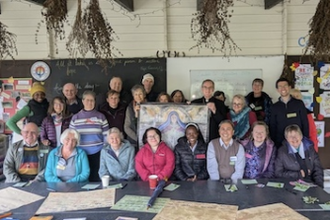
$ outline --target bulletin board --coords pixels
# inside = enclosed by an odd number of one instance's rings
[[[0,78],[0,120],[4,123],[11,117],[20,109],[25,106],[30,99],[31,99],[30,90],[32,83],[32,78],[15,78],[11,77],[9,78]],[[4,126],[1,133],[10,133],[12,132],[8,127]]]

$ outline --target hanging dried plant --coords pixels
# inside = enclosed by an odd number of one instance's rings
[[[68,42],[66,43],[66,47],[69,52],[69,56],[77,58],[78,54],[78,53],[82,55],[83,59],[87,53],[89,49],[88,45],[87,32],[87,25],[86,23],[82,21],[82,11],[81,0],[78,0],[78,5],[76,17],[72,30],[68,38]]]
[[[18,55],[16,44],[16,35],[8,31],[7,30],[7,26],[0,22],[0,61],[8,56],[12,59],[14,60],[14,54]]]
[[[230,11],[229,8],[234,5],[233,0],[203,0],[203,8],[195,14],[196,17],[191,20],[191,28],[192,38],[198,43],[190,49],[198,48],[199,51],[202,47],[208,48],[213,50],[211,51],[222,51],[226,56],[227,49],[229,49],[229,54],[237,49],[240,49],[233,40],[230,35],[228,24],[230,21],[231,13],[234,11]]]
[[[105,68],[107,67],[107,62],[112,60],[114,56],[114,50],[122,55],[112,44],[116,36],[114,31],[109,22],[102,15],[98,0],[91,0],[85,11],[82,22],[86,24],[87,28],[87,38],[88,46],[91,51],[98,60],[101,66]]]
[[[44,17],[45,21],[42,20],[40,24],[39,22],[37,28],[36,32],[35,37],[36,44],[38,44],[38,40],[37,40],[39,29],[40,31],[41,23],[45,23],[46,24],[47,32],[51,35],[52,30],[55,38],[55,42],[54,42],[56,50],[56,53],[58,53],[57,42],[58,39],[62,40],[65,38],[65,34],[64,25],[67,20],[67,0],[46,0],[43,5],[43,9],[41,13]]]
[[[309,24],[310,28],[309,33],[309,39],[304,54],[308,54],[308,50],[315,61],[316,60],[330,61],[330,32],[329,28],[330,24],[330,0],[320,0],[316,9],[316,11]]]

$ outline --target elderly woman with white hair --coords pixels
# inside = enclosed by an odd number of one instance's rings
[[[253,123],[257,121],[257,117],[255,113],[246,105],[246,101],[244,96],[239,94],[233,96],[232,103],[232,107],[227,115],[228,119],[234,124],[234,137],[239,140],[242,139],[249,137]]]
[[[87,182],[90,174],[90,169],[87,156],[84,150],[75,147],[80,143],[80,135],[75,129],[69,128],[62,133],[60,139],[61,145],[50,152],[47,163],[45,173],[45,178],[46,182]]]
[[[99,175],[101,179],[105,175],[110,175],[110,180],[117,181],[121,180],[127,181],[132,180],[136,176],[134,159],[135,153],[135,148],[131,145],[129,141],[125,140],[121,131],[118,128],[114,127],[108,130],[107,139],[108,145],[102,149],[100,159],[100,164]]]

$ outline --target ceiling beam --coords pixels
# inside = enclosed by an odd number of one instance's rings
[[[281,2],[283,2],[283,0],[264,0],[265,5],[265,9],[270,9],[276,5]]]
[[[133,0],[114,0],[114,1],[127,10],[131,12],[135,11],[134,10],[133,4]]]
[[[46,0],[25,0],[27,1],[35,4],[42,5],[43,5]]]

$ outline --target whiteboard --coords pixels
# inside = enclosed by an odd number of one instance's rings
[[[214,81],[215,85],[215,91],[219,90],[224,92],[227,98],[226,102],[227,106],[231,101],[233,96],[237,94],[245,95],[252,91],[252,81],[256,78],[262,78],[262,69],[228,69],[222,70],[190,70],[190,94],[193,99],[198,98],[202,96],[201,89],[202,82],[206,79],[210,79]]]

